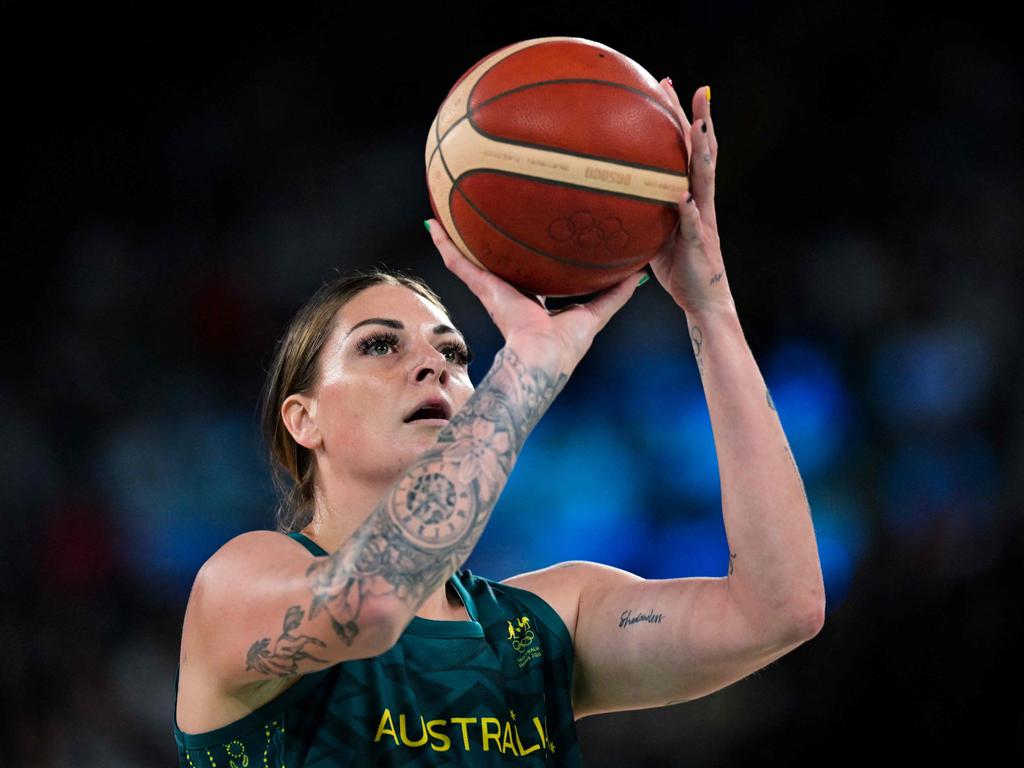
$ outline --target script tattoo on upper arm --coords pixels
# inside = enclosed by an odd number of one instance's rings
[[[628,627],[638,623],[661,623],[664,614],[658,613],[654,613],[652,609],[646,613],[639,613],[634,615],[631,610],[627,610],[620,615],[619,624],[620,629]]]
[[[394,596],[415,611],[465,560],[477,542],[506,483],[527,436],[568,381],[570,374],[529,366],[507,345],[497,353],[493,366],[467,403],[440,432],[435,446],[418,458],[356,532],[332,556],[316,558],[306,571],[306,581],[313,595],[307,618],[314,621],[325,610],[337,637],[350,646],[360,632],[360,616],[369,598]]]

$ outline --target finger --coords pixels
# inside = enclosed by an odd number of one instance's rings
[[[680,101],[671,83],[670,78],[665,78],[659,83],[666,93],[681,124],[684,140],[686,146],[688,163],[692,153],[690,137],[691,131],[691,125],[683,109]]]
[[[446,267],[464,282],[477,297],[488,307],[497,290],[493,280],[495,276],[491,273],[475,264],[467,258],[448,236],[443,227],[436,219],[427,219],[428,231],[435,246],[441,255]]]
[[[496,274],[475,264],[450,239],[441,224],[435,219],[427,219],[428,230],[447,267],[468,286],[484,307],[504,338],[508,339],[512,327],[530,314],[520,303],[525,301],[538,305],[541,311],[547,311],[541,298],[531,293],[518,289]]]
[[[703,213],[697,206],[695,198],[691,195],[684,195],[684,202],[680,205],[679,238],[687,249],[703,248],[702,230],[704,217]]]
[[[694,117],[694,127],[697,127],[698,120],[706,120],[710,142],[712,159],[717,161],[717,140],[714,133],[714,122],[710,113],[710,86],[705,85],[697,90],[694,95],[692,102],[693,113]]]
[[[544,297],[541,296],[522,289],[516,288],[517,291],[534,303],[539,305],[543,309],[547,310],[544,301]]]
[[[638,272],[631,274],[621,281],[602,292],[584,306],[594,315],[596,321],[595,334],[605,327],[611,317],[625,305],[637,289],[642,275],[646,274],[645,269]]]
[[[670,78],[665,78],[659,82],[659,83],[668,96],[681,122],[684,132],[688,132],[690,127],[690,123],[684,111]]]
[[[693,134],[694,156],[690,171],[690,190],[704,222],[717,231],[717,225],[714,208],[715,184],[715,161],[710,142],[710,129],[705,118],[700,118],[695,121]]]

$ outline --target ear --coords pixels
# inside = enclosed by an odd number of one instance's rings
[[[286,428],[297,443],[310,450],[317,448],[322,442],[322,437],[315,421],[317,406],[316,400],[305,395],[299,394],[294,394],[285,399],[281,409],[281,418]]]

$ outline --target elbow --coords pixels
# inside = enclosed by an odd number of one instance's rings
[[[806,642],[819,634],[824,625],[825,617],[825,602],[823,598],[815,602],[811,606],[793,614],[787,623],[786,632],[787,637],[791,642],[798,643]]]
[[[822,593],[811,599],[791,599],[784,602],[784,606],[779,606],[775,620],[771,624],[776,644],[785,646],[794,647],[803,643],[818,635],[824,626],[825,614],[825,601]]]
[[[824,583],[819,574],[812,587],[799,596],[795,595],[792,604],[795,608],[789,613],[791,633],[797,638],[798,642],[803,642],[811,639],[820,633],[824,626],[826,609],[826,603]]]
[[[347,621],[341,621],[334,615],[330,615],[330,622],[336,639],[341,641],[338,647],[341,660],[359,659],[376,657],[390,650],[397,642],[405,628],[394,607],[377,600],[368,600],[361,606],[357,618]]]
[[[401,610],[401,606],[392,604],[390,602],[387,606],[380,606],[374,624],[377,631],[376,644],[378,648],[378,655],[386,652],[396,645],[413,617],[405,611]]]
[[[803,617],[802,626],[805,632],[806,638],[808,640],[818,635],[823,628],[825,620],[825,602],[823,598]]]

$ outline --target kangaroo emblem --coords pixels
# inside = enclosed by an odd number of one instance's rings
[[[508,628],[508,640],[511,641],[513,647],[517,652],[521,652],[532,644],[536,634],[531,630],[530,620],[528,616],[523,616],[513,623],[513,620],[507,620]]]

